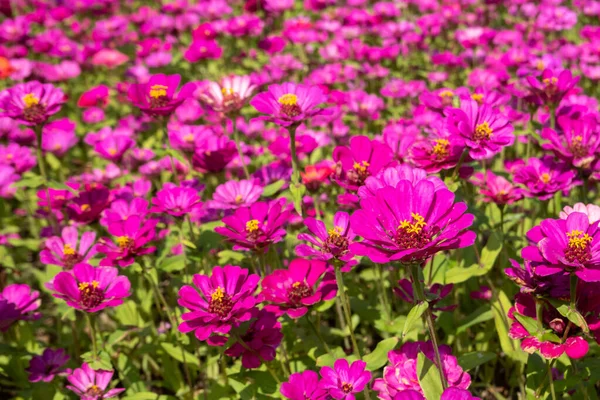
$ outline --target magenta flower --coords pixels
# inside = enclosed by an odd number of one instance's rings
[[[80,188],[77,197],[73,198],[68,204],[67,212],[70,218],[81,223],[89,223],[97,219],[105,208],[109,205],[110,199],[109,200],[110,193],[108,189],[100,185],[92,184],[85,184],[84,188]]]
[[[0,198],[6,198],[4,199],[12,198],[18,189],[12,185],[21,179],[20,174],[15,173],[15,169],[9,166],[0,164]]]
[[[323,300],[329,300],[336,296],[337,286],[332,268],[322,261],[301,259],[292,260],[287,270],[277,270],[263,278],[262,285],[262,290],[259,296],[259,301],[268,303],[264,308],[280,316],[285,313],[292,318],[297,319],[308,313],[308,307],[313,305]]]
[[[269,203],[261,202],[254,203],[249,207],[239,208],[233,214],[222,219],[225,226],[215,228],[215,232],[227,238],[233,245],[233,250],[250,250],[260,252],[265,251],[269,245],[282,241],[287,232],[282,226],[288,222],[293,213],[293,206],[282,200]]]
[[[349,249],[357,254],[367,256],[375,263],[385,263],[398,260],[406,263],[422,262],[432,255],[441,251],[471,246],[476,238],[476,233],[466,230],[473,222],[473,215],[465,213],[467,206],[464,202],[454,203],[455,194],[446,189],[435,190],[434,184],[426,180],[421,180],[414,186],[408,181],[400,181],[395,188],[390,186],[377,190],[375,195],[361,200],[360,207],[351,217],[351,227],[356,234],[363,237],[365,241],[354,243]]]
[[[225,136],[217,136],[212,134],[210,135],[204,135],[195,142],[195,150],[192,161],[193,167],[201,172],[222,172],[228,164],[233,160],[237,153],[236,145],[234,141]]]
[[[117,163],[121,161],[126,151],[135,146],[135,141],[129,136],[121,134],[113,134],[96,143],[94,146],[94,151],[101,157],[109,161]]]
[[[55,210],[60,210],[68,201],[75,196],[68,190],[56,189],[48,188],[46,189],[39,190],[36,194],[39,200],[37,204],[39,207],[44,209],[44,211]]]
[[[570,70],[554,71],[549,69],[545,69],[539,78],[531,75],[526,78],[532,92],[535,95],[540,99],[543,104],[553,107],[557,106],[565,95],[574,88],[579,81],[580,77],[573,77]]]
[[[37,81],[28,82],[17,84],[10,88],[0,93],[0,116],[4,116],[9,117],[24,125],[33,126],[45,123],[50,116],[60,111],[61,105],[65,102],[66,97],[62,90],[50,84],[43,84]]]
[[[256,86],[252,84],[249,76],[239,76],[231,75],[223,78],[220,83],[210,82],[205,90],[200,97],[201,100],[215,111],[227,114],[239,111],[244,105],[246,101],[252,94],[255,90]]]
[[[280,85],[276,84],[270,85],[267,92],[262,92],[257,95],[249,102],[258,112],[269,115],[258,117],[258,119],[270,121],[282,126],[286,127],[299,124],[305,120],[320,115],[329,115],[329,110],[318,108],[319,105],[327,101],[327,97],[318,86],[310,86],[286,82]]]
[[[454,284],[441,285],[443,284],[435,283],[429,287],[425,287],[425,294],[432,311],[449,311],[454,309],[458,306],[456,304],[447,306],[437,307],[435,305],[450,294]],[[414,304],[415,301],[412,282],[407,279],[398,280],[398,287],[395,287],[393,290],[396,295],[407,303]]]
[[[184,52],[184,58],[189,62],[193,63],[197,62],[201,60],[210,59],[218,59],[221,57],[223,50],[219,45],[216,40],[195,39],[191,43],[189,48]]]
[[[417,374],[417,357],[421,351],[430,361],[435,362],[435,356],[433,347],[430,341],[426,342],[405,342],[399,350],[393,350],[388,353],[389,365],[384,368],[383,377],[375,380],[373,384],[373,390],[378,392],[378,397],[383,400],[394,400],[398,393],[408,390],[413,390],[423,395],[423,392]],[[442,371],[445,377],[449,387],[454,387],[467,390],[471,383],[471,379],[468,373],[464,371],[458,364],[457,359],[452,354],[451,347],[442,344],[439,349],[442,365]]]
[[[225,351],[225,354],[232,357],[242,357],[242,367],[250,369],[261,367],[263,361],[272,361],[276,355],[276,350],[283,338],[283,334],[281,330],[281,325],[277,320],[277,316],[263,309],[259,312],[257,308],[253,309],[254,319],[246,332],[240,336],[244,343],[250,349],[248,349],[238,342],[235,343]]]
[[[523,198],[522,190],[516,187],[503,177],[495,174],[488,170],[485,175],[481,173],[474,174],[472,178],[472,183],[479,189],[479,193],[483,196],[484,201],[491,202],[501,205],[511,204]]]
[[[340,146],[336,147],[333,153],[333,159],[338,165],[335,175],[335,179],[342,187],[355,192],[359,187],[363,185],[368,177],[376,174],[381,170],[392,162],[394,157],[392,150],[385,144],[375,141],[371,141],[367,136],[356,136],[351,138],[350,143],[350,147]]]
[[[448,128],[451,134],[463,139],[465,144],[468,149],[470,157],[476,160],[489,159],[501,151],[503,147],[509,146],[513,144],[515,139],[513,132],[513,128],[509,120],[492,107],[486,104],[480,105],[476,100],[462,100],[460,109],[453,109],[449,111],[450,116],[448,122]]]
[[[521,256],[526,260],[531,261],[536,274],[540,276],[547,276],[556,274],[573,273],[586,282],[600,282],[600,233],[598,229],[598,221],[590,224],[588,214],[573,212],[564,219],[546,219],[529,231],[526,236],[533,244],[524,248]]]
[[[148,206],[149,206],[148,202],[146,199],[139,197],[135,197],[129,202],[125,200],[116,200],[111,203],[110,208],[106,209],[103,216],[100,220],[100,224],[105,227],[107,227],[112,223],[124,222],[133,216],[144,218],[149,212]]]
[[[28,285],[24,284],[9,284],[0,293],[0,331],[6,331],[15,322],[21,320],[35,320],[40,318],[41,314],[35,311],[42,305],[38,291],[32,291]]]
[[[569,192],[575,184],[576,172],[569,167],[565,162],[555,162],[552,156],[545,156],[542,158],[531,158],[525,163],[515,165],[514,182],[523,185],[523,194],[527,197],[536,197],[542,200],[550,199],[557,192]]]
[[[163,188],[156,195],[152,200],[153,207],[150,210],[150,212],[159,213],[165,213],[177,217],[181,217],[187,214],[193,213],[201,208],[203,204],[196,190],[189,187],[177,186],[171,184],[165,184]]]
[[[59,349],[55,350],[48,348],[46,348],[41,356],[33,356],[27,369],[26,369],[29,374],[29,382],[37,382],[41,381],[46,382],[51,382],[56,375],[61,375],[70,374],[71,370],[64,367],[70,357],[65,353],[64,349]]]
[[[95,87],[94,87],[81,94],[80,98],[78,99],[77,106],[83,108],[101,107],[105,107],[108,103],[109,99],[109,87],[104,85],[100,85]]]
[[[288,381],[281,383],[280,393],[286,398],[290,400],[304,400],[308,399],[313,400],[325,400],[328,396],[327,391],[319,386],[319,376],[316,372],[309,370],[304,370],[306,371],[290,374]]]
[[[114,373],[113,371],[99,370],[94,370],[86,363],[84,363],[81,368],[75,369],[71,375],[66,378],[70,384],[65,387],[76,393],[83,400],[101,400],[114,397],[126,390],[124,389],[118,388],[107,390]]]
[[[110,234],[117,237],[114,243],[110,238],[102,238],[97,246],[97,252],[105,254],[106,258],[100,261],[100,266],[112,266],[117,265],[121,267],[125,267],[134,263],[136,257],[152,253],[156,250],[156,246],[148,246],[149,243],[154,240],[156,235],[155,228],[159,221],[152,219],[146,220],[139,216],[133,216],[122,222],[110,222],[107,229]]]
[[[217,187],[213,195],[213,199],[208,202],[208,206],[215,209],[237,209],[250,206],[259,199],[263,191],[263,187],[254,181],[252,180],[243,180],[239,181],[229,181],[218,186]]]
[[[304,219],[304,223],[308,229],[313,235],[302,233],[297,236],[299,240],[307,241],[315,247],[312,247],[306,244],[301,244],[297,246],[295,250],[297,255],[301,257],[311,257],[318,260],[326,261],[333,258],[341,261],[348,262],[352,260],[355,256],[349,250],[349,246],[353,243],[356,236],[350,226],[350,218],[348,213],[340,211],[335,214],[333,220],[333,228],[328,230],[323,222],[311,217]]]
[[[437,176],[430,176],[423,170],[419,168],[415,168],[407,164],[403,164],[393,167],[389,167],[382,170],[375,176],[368,177],[363,186],[360,187],[357,192],[360,198],[366,198],[372,196],[380,189],[384,187],[396,187],[398,183],[407,180],[414,186],[419,182],[423,180],[431,182],[434,186],[434,190],[445,189],[447,188],[443,181]]]
[[[565,206],[559,214],[560,219],[567,219],[568,215],[574,212],[577,212],[587,214],[590,224],[600,220],[600,206],[592,204],[588,204],[586,205],[582,203],[576,203],[573,207],[569,206]]]
[[[179,331],[183,333],[194,331],[196,338],[201,341],[207,341],[210,346],[222,346],[226,343],[227,339],[224,335],[228,334],[232,328],[238,327],[240,323],[250,320],[256,303],[256,298],[254,294],[257,288],[260,277],[254,274],[249,274],[249,270],[229,265],[224,267],[217,266],[213,268],[211,276],[195,274],[193,278],[193,283],[195,287],[188,285],[183,286],[179,291],[178,305],[191,310],[182,315],[183,322],[179,326]]]
[[[40,254],[40,261],[45,264],[57,265],[68,271],[72,269],[74,265],[82,262],[86,262],[94,256],[97,252],[95,243],[96,233],[92,231],[85,232],[81,235],[81,239],[78,246],[79,235],[76,227],[71,226],[62,228],[61,237],[54,236],[46,240],[45,247]]]
[[[597,159],[600,152],[600,136],[597,130],[597,123],[595,114],[588,114],[576,119],[564,114],[556,119],[561,130],[560,134],[552,128],[544,128],[541,133],[541,137],[550,142],[542,144],[542,148],[553,151],[556,156],[578,168],[589,168],[593,161]]]
[[[339,359],[335,361],[333,368],[326,366],[322,367],[320,371],[322,378],[320,385],[321,388],[327,390],[329,395],[335,399],[340,400],[355,400],[355,393],[360,393],[370,381],[372,376],[370,371],[365,370],[366,362],[359,360],[355,360],[350,366],[346,359]]]
[[[191,97],[196,87],[194,83],[186,83],[178,93],[177,90],[181,79],[180,75],[171,75],[157,74],[151,76],[146,84],[132,84],[129,88],[127,94],[129,101],[143,112],[153,116],[168,116],[186,99]]]
[[[410,149],[410,161],[417,167],[422,168],[429,173],[436,173],[441,171],[455,168],[459,161],[465,149],[465,144],[463,139],[456,135],[452,135],[449,131],[445,122],[425,138],[416,141]],[[469,162],[470,157],[464,159]]]
[[[65,155],[67,151],[77,144],[78,139],[75,133],[75,123],[67,118],[54,121],[45,125],[42,132],[42,149],[45,151],[60,157]]]
[[[94,267],[88,264],[81,263],[74,266],[72,272],[59,272],[52,281],[46,284],[46,287],[53,292],[54,297],[65,300],[68,305],[74,308],[87,312],[96,312],[108,307],[115,307],[122,304],[124,298],[130,296],[130,282],[126,276],[118,276],[118,272],[117,268],[111,267]]]

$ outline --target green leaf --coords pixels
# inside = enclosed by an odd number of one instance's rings
[[[199,360],[193,354],[181,349],[180,347],[167,342],[162,342],[161,346],[169,356],[182,363],[184,362],[184,353],[185,355],[185,363],[193,365],[199,367]]]
[[[424,312],[428,309],[429,305],[427,302],[423,301],[415,305],[410,311],[405,322],[402,334],[403,339],[406,335],[420,319]]]
[[[300,215],[302,215],[302,203],[303,195],[304,195],[306,191],[306,187],[302,184],[291,184],[289,188],[292,199],[293,200],[296,212]]]
[[[536,319],[526,316],[523,315],[517,312],[512,313],[517,320],[517,321],[522,324],[529,334],[533,335],[537,335],[539,331],[539,327],[538,322]]]
[[[50,153],[46,153],[45,157],[48,164],[53,171],[58,171],[61,167],[61,163],[60,161],[54,154]]]
[[[33,175],[33,176],[22,179],[19,181],[12,184],[12,187],[17,188],[21,188],[23,187],[32,189],[41,186],[44,182],[44,181],[43,177],[35,175]]]
[[[275,194],[276,193],[284,186],[285,182],[284,180],[278,180],[271,184],[264,187],[262,195],[264,197],[269,197]]]
[[[388,359],[388,352],[392,350],[397,344],[399,340],[397,337],[392,337],[387,339],[380,341],[373,352],[363,357],[363,360],[367,363],[366,368],[372,371],[376,370],[380,368],[387,363]]]
[[[161,396],[157,394],[150,392],[141,392],[121,398],[123,399],[121,400],[153,400],[166,399],[166,396]]]
[[[224,265],[232,262],[233,260],[235,263],[235,265],[241,265],[240,263],[244,260],[245,256],[243,253],[238,252],[231,250],[224,250],[218,253],[219,261],[219,265]]]
[[[496,329],[502,350],[508,357],[518,362],[525,363],[527,359],[527,353],[521,350],[519,342],[508,337],[508,333],[510,324],[507,314],[512,305],[506,294],[502,291],[497,291],[497,297],[492,304],[492,308],[494,315],[494,320]]]
[[[78,194],[77,190],[74,189],[66,184],[54,181],[52,181],[48,183],[48,187],[57,190],[66,190],[72,193],[72,194],[76,195]]]
[[[197,248],[195,244],[188,240],[184,240],[186,239],[182,240],[182,244],[190,248],[195,249]]]
[[[107,370],[112,370],[112,365],[110,357],[108,353],[104,351],[100,351],[99,355],[95,355],[91,352],[84,353],[81,357],[93,370],[100,370],[98,369]]]
[[[482,251],[480,262],[472,265],[470,267],[464,268],[455,267],[447,271],[445,279],[446,283],[461,283],[473,277],[486,275],[493,267],[498,256],[502,249],[502,235],[499,233],[494,231],[490,236],[485,247]]]
[[[496,359],[496,354],[491,352],[480,352],[476,351],[476,352],[467,353],[462,355],[458,357],[458,362],[461,367],[466,371],[470,370],[492,360]]]
[[[137,309],[137,304],[131,300],[126,300],[121,306],[116,308],[115,315],[118,320],[123,324],[129,326],[140,326],[141,321],[139,313]]]
[[[420,385],[427,400],[439,400],[443,392],[443,388],[439,371],[435,364],[421,352],[419,352],[417,358],[417,373]]]
[[[580,328],[586,333],[589,333],[589,328],[584,318],[578,311],[573,309],[568,304],[564,304],[556,307],[560,314],[565,317],[574,324]]]
[[[345,358],[349,360],[351,358],[347,357],[345,353],[341,347],[336,347],[338,348],[332,349],[331,354],[327,353],[317,357],[316,362],[316,367],[328,366],[332,367],[335,361],[340,358]],[[354,356],[349,356],[352,357]]]
[[[465,319],[461,323],[457,330],[457,334],[464,332],[470,327],[477,324],[493,319],[493,313],[489,305],[484,305],[476,310]]]
[[[159,269],[166,272],[182,271],[185,267],[185,259],[183,255],[175,255],[177,256],[168,257],[162,260],[158,266]]]

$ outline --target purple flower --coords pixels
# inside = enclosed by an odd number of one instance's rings
[[[335,175],[336,180],[342,187],[355,192],[359,187],[363,185],[368,177],[376,174],[391,163],[394,157],[392,150],[385,144],[375,141],[371,141],[367,136],[355,136],[350,141],[350,147],[340,146],[336,147],[333,153],[333,159],[338,165]]]
[[[124,221],[118,222],[110,222],[107,229],[110,234],[116,237],[116,244],[108,238],[102,238],[97,246],[97,251],[106,255],[105,259],[101,260],[100,265],[107,266],[112,266],[117,265],[121,267],[125,267],[134,263],[135,257],[152,253],[156,250],[156,246],[147,246],[156,237],[155,227],[159,221],[152,219],[146,220],[138,215],[130,217]]]
[[[297,236],[299,240],[307,241],[315,247],[312,247],[306,244],[301,244],[297,246],[295,250],[297,255],[301,257],[311,257],[320,260],[326,261],[334,258],[345,262],[349,262],[355,257],[349,250],[349,246],[353,243],[356,236],[350,226],[350,218],[348,213],[340,211],[335,214],[333,220],[333,228],[328,230],[323,222],[311,217],[304,219],[304,223],[308,229],[313,235],[302,233]]]
[[[157,74],[151,76],[146,84],[132,84],[129,88],[127,94],[129,101],[139,108],[145,113],[155,116],[165,116],[169,115],[186,99],[191,97],[196,87],[194,83],[186,83],[178,93],[177,90],[181,79],[180,75],[171,75]]]
[[[41,381],[46,382],[50,382],[54,379],[55,375],[61,375],[70,374],[71,370],[63,367],[69,359],[69,356],[65,353],[64,349],[59,349],[55,350],[48,348],[46,348],[41,356],[33,356],[27,369],[26,369],[29,373],[29,382],[37,382]]]
[[[9,117],[25,125],[31,126],[43,124],[52,115],[59,111],[66,98],[61,89],[55,87],[51,84],[43,84],[37,81],[33,81],[24,83],[18,84],[0,93],[0,115]]]
[[[6,331],[15,322],[21,320],[33,320],[38,319],[42,316],[37,310],[41,304],[38,291],[32,291],[28,285],[24,284],[10,284],[4,288],[0,294],[0,331]]]
[[[253,311],[254,319],[246,332],[240,336],[244,343],[244,345],[238,342],[235,343],[225,351],[225,354],[232,357],[242,357],[242,367],[250,369],[259,368],[264,360],[266,362],[274,360],[276,353],[276,349],[281,342],[283,335],[281,329],[281,325],[277,320],[277,316],[265,310],[258,311],[255,307]]]
[[[194,168],[202,172],[220,172],[233,160],[237,153],[236,145],[234,141],[225,136],[218,136],[212,134],[208,135],[204,135],[195,142],[195,151],[192,161]]]
[[[309,370],[304,370],[306,371],[291,374],[287,382],[282,382],[280,390],[281,394],[290,400],[325,400],[327,396],[327,391],[319,386],[319,376],[316,372]]]
[[[339,359],[335,361],[333,368],[326,366],[322,367],[320,371],[322,378],[320,385],[321,388],[327,390],[329,395],[338,400],[355,400],[355,393],[360,393],[370,381],[372,376],[370,372],[365,370],[366,366],[366,362],[359,360],[354,361],[351,366],[346,359]]]
[[[76,393],[83,400],[100,400],[114,397],[126,390],[124,389],[118,388],[107,390],[113,375],[114,371],[98,370],[94,370],[86,363],[84,363],[81,368],[75,369],[71,375],[66,378],[70,384],[65,387]]]
[[[575,119],[567,115],[561,116],[557,118],[558,125],[561,129],[560,134],[552,128],[544,128],[541,133],[541,137],[550,142],[542,144],[542,148],[553,151],[556,156],[578,168],[589,168],[593,161],[597,160],[600,149],[600,136],[597,130],[596,114],[588,114]]]
[[[240,181],[229,181],[218,186],[217,187],[213,195],[213,199],[207,203],[209,207],[217,209],[238,209],[242,207],[248,207],[257,201],[260,197],[264,188],[252,180],[242,180]]]
[[[258,112],[269,115],[258,117],[258,119],[269,121],[285,127],[298,124],[307,119],[320,115],[329,115],[329,110],[318,108],[319,105],[327,101],[326,96],[318,86],[310,86],[287,82],[280,85],[276,84],[270,85],[267,92],[262,92],[257,95],[249,102]]]
[[[353,244],[350,249],[359,255],[366,255],[375,263],[386,263],[397,260],[407,263],[414,262],[422,262],[439,251],[468,247],[474,243],[476,236],[474,232],[465,230],[473,223],[473,215],[465,213],[467,206],[464,202],[454,203],[455,194],[446,189],[435,190],[435,184],[423,179],[413,186],[410,181],[402,180],[395,188],[389,186],[377,190],[375,195],[361,200],[359,209],[351,217],[351,226],[356,234],[363,237],[364,241]]]
[[[42,134],[42,149],[45,151],[60,157],[65,155],[68,150],[77,144],[78,140],[75,134],[75,123],[67,118],[54,121],[45,125]]]
[[[277,270],[263,278],[262,285],[262,290],[259,296],[259,302],[266,302],[265,308],[279,316],[285,313],[293,319],[300,318],[308,312],[308,307],[313,305],[323,300],[329,300],[336,296],[337,286],[333,269],[324,262],[315,260],[311,261],[303,259],[294,259],[290,264],[287,270]]]
[[[249,274],[249,270],[229,265],[224,267],[214,266],[211,276],[195,274],[193,278],[193,283],[195,287],[188,285],[183,286],[179,291],[178,300],[179,305],[190,310],[182,315],[183,322],[179,326],[179,331],[183,333],[194,331],[196,338],[201,341],[207,341],[210,346],[222,346],[226,343],[227,339],[224,335],[228,334],[232,328],[238,327],[241,322],[249,321],[252,316],[252,310],[255,306],[256,300],[254,293],[257,288],[260,277],[254,274]]]
[[[579,81],[580,77],[573,77],[570,70],[564,70],[555,72],[549,69],[545,69],[539,78],[531,75],[526,78],[532,92],[536,96],[540,99],[543,104],[554,107],[558,105],[562,99],[568,92],[572,90]]]
[[[555,298],[564,298],[569,296],[569,278],[568,274],[559,274],[547,276],[541,276],[536,274],[531,262],[526,260],[523,268],[516,260],[510,259],[511,267],[505,269],[504,271],[508,278],[518,285],[522,293],[531,293],[543,296],[547,294]]]
[[[567,192],[571,190],[575,183],[576,172],[570,168],[568,164],[554,161],[553,156],[545,156],[542,158],[529,158],[526,163],[515,164],[514,182],[523,185],[523,194],[528,197],[536,197],[542,200],[550,199],[558,191]]]
[[[590,224],[587,214],[577,212],[573,212],[564,219],[546,219],[527,233],[527,237],[533,244],[524,248],[521,257],[532,262],[535,273],[540,276],[546,276],[565,273],[573,273],[586,282],[600,282],[600,233],[598,229],[598,221]]]
[[[488,159],[501,151],[503,147],[509,146],[513,144],[515,139],[513,132],[513,128],[509,120],[492,107],[486,104],[480,105],[476,100],[462,100],[460,109],[453,109],[449,111],[450,116],[449,119],[448,128],[452,134],[463,139],[466,146],[469,150],[469,156],[476,160]]]
[[[160,190],[152,200],[153,207],[150,210],[150,212],[159,213],[166,213],[172,216],[179,217],[189,214],[201,208],[203,204],[198,194],[197,190],[187,187],[177,186],[165,184],[164,188]]]
[[[54,297],[65,300],[68,305],[74,308],[87,312],[96,312],[108,307],[115,307],[122,304],[124,298],[130,296],[130,282],[126,276],[118,276],[118,272],[117,268],[111,267],[94,267],[88,264],[81,263],[76,265],[71,272],[59,272],[52,281],[46,284],[46,287],[53,292]]]
[[[85,184],[85,187],[79,189],[78,197],[73,198],[67,206],[67,212],[70,218],[81,223],[89,223],[96,220],[108,205],[110,201],[109,199],[110,193],[108,189],[100,185],[93,184]]]
[[[270,244],[277,243],[283,240],[286,230],[282,227],[289,219],[293,212],[293,207],[282,199],[279,201],[274,201],[270,203],[260,202],[255,203],[249,207],[239,208],[233,214],[222,219],[225,226],[215,228],[215,232],[228,238],[228,240],[234,244],[233,250],[251,250],[259,252],[266,250]]]
[[[389,365],[384,368],[383,377],[375,380],[373,384],[373,390],[378,392],[378,397],[383,400],[394,400],[397,394],[407,390],[411,390],[423,394],[417,373],[417,358],[420,351],[430,360],[434,362],[435,358],[434,350],[430,341],[426,342],[405,342],[399,350],[393,350],[388,353]],[[471,383],[471,379],[468,373],[464,371],[458,364],[456,357],[453,356],[450,347],[442,344],[439,348],[442,365],[442,370],[450,388],[454,387],[467,390]]]
[[[83,233],[78,247],[78,231],[76,227],[71,226],[62,228],[61,237],[54,236],[46,240],[45,245],[45,249],[40,252],[40,261],[45,264],[49,264],[61,266],[66,270],[71,270],[75,264],[86,262],[94,256],[97,252],[95,243],[96,233],[92,231]]]

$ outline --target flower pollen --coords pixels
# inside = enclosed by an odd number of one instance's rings
[[[577,262],[584,264],[591,259],[591,252],[589,245],[593,238],[588,234],[578,230],[573,230],[565,234],[568,236],[568,246],[565,252],[565,258],[570,262]]]
[[[26,108],[31,108],[34,106],[39,105],[39,98],[37,97],[33,94],[31,93],[29,93],[25,95],[22,99],[24,103]]]
[[[75,255],[76,253],[72,246],[69,244],[65,244],[63,248],[63,253],[65,256],[70,255]]]
[[[477,141],[485,140],[489,140],[493,134],[493,131],[488,122],[487,121],[477,125],[475,130],[474,139]]]
[[[310,287],[304,282],[296,281],[289,287],[287,292],[289,301],[296,305],[301,304],[302,299],[313,295],[313,291],[311,287]]]
[[[302,110],[298,104],[298,100],[297,95],[288,93],[283,95],[279,97],[278,102],[281,106],[281,112],[287,116],[292,118],[297,116],[301,114]]]
[[[257,231],[259,228],[259,221],[255,219],[246,222],[246,230],[251,233]]]
[[[91,309],[96,307],[101,304],[105,297],[104,292],[99,286],[99,281],[94,280],[90,282],[84,282],[80,283],[78,287],[80,294],[80,300],[82,305],[87,309]]]
[[[350,383],[346,383],[346,382],[342,384],[342,391],[346,394],[351,393],[352,389],[353,389],[353,385]]]
[[[541,174],[540,179],[542,182],[546,184],[550,182],[551,178],[550,174],[546,173],[542,173],[544,174]]]
[[[449,141],[445,139],[438,139],[433,141],[435,144],[432,149],[432,153],[435,155],[437,160],[443,159],[447,157],[449,153]]]
[[[229,314],[233,307],[233,303],[230,296],[225,292],[223,288],[219,286],[211,295],[209,303],[209,312],[217,315],[222,318],[226,317]]]
[[[396,242],[402,249],[420,249],[427,245],[431,240],[432,235],[426,227],[427,223],[425,221],[424,217],[417,213],[411,213],[411,221],[406,220],[402,221],[396,231]]]
[[[149,94],[150,98],[150,108],[158,108],[166,106],[169,102],[169,99],[167,97],[167,91],[168,87],[164,85],[157,84],[151,86]]]
[[[132,242],[132,240],[127,236],[120,236],[116,239],[118,246],[122,249],[124,249],[130,246]]]

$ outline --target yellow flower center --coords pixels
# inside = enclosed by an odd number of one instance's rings
[[[593,238],[586,233],[578,230],[573,230],[566,234],[569,239],[569,247],[574,248],[581,249],[585,249],[590,241],[591,242]]]
[[[419,234],[422,230],[427,224],[424,220],[424,217],[417,213],[411,213],[411,215],[413,222],[409,222],[408,220],[401,221],[399,228],[404,230],[407,233],[414,233]]]
[[[80,291],[83,291],[90,290],[90,286],[95,289],[98,288],[99,284],[99,282],[95,280],[94,280],[91,282],[91,286],[89,282],[84,282],[80,283],[78,287]]]
[[[190,133],[191,134],[188,134],[183,137],[184,141],[190,143],[188,142],[193,142],[194,140],[194,135]]]
[[[238,204],[242,203],[243,199],[242,195],[238,194],[239,195],[236,195],[235,199],[235,203]]]
[[[166,96],[168,87],[164,85],[157,85],[159,84],[151,86],[149,96],[155,99]]]
[[[329,237],[334,238],[340,237],[342,232],[342,228],[340,227],[334,227],[333,229],[329,229],[328,232]]]
[[[480,103],[482,102],[484,97],[483,94],[477,93],[475,93],[471,95],[471,98],[477,102]]]
[[[117,152],[118,151],[114,148],[110,148],[109,147],[108,152],[111,155],[115,155]]]
[[[536,67],[539,71],[543,71],[545,67],[544,62],[540,60],[540,61],[537,62]]]
[[[371,165],[366,161],[362,161],[359,163],[360,162],[356,162],[353,164],[353,168],[357,171],[363,173],[367,171],[367,168]]]
[[[454,97],[454,93],[452,91],[448,90],[445,90],[439,93],[439,95],[440,97],[445,98],[450,98]]]
[[[543,173],[540,178],[542,182],[546,184],[550,182],[551,178],[550,174],[546,173]]]
[[[475,131],[474,139],[478,141],[483,140],[488,140],[493,135],[493,131],[488,122],[487,121],[485,122],[477,125]]]
[[[63,248],[63,254],[66,255],[75,255],[76,253],[72,246],[69,244],[65,244]]]
[[[228,88],[225,87],[221,88],[221,91],[224,96],[230,96],[235,94],[233,88]]]
[[[131,242],[131,239],[127,236],[119,236],[116,240],[117,243],[121,249],[123,249],[129,246]]]
[[[547,78],[543,79],[543,83],[547,85],[556,85],[556,84],[558,80],[556,77],[550,77],[552,78]]]
[[[91,208],[89,204],[82,204],[81,207],[81,211],[85,211],[83,212],[90,210],[90,208]]]
[[[438,140],[434,140],[435,145],[434,145],[432,150],[434,155],[439,156],[436,158],[444,158],[448,156],[449,152],[448,150],[449,146],[449,141],[445,139],[436,139]]]
[[[223,300],[225,296],[225,293],[222,287],[217,287],[217,288],[211,295],[211,300],[214,302]]]
[[[254,219],[247,222],[246,223],[246,230],[249,232],[254,232],[258,230],[259,228],[259,221],[255,219]]]
[[[294,94],[285,94],[278,99],[278,103],[282,105],[291,106],[297,105],[298,97]]]
[[[24,95],[22,99],[25,104],[26,109],[27,108],[30,108],[34,106],[39,104],[39,98],[34,95],[34,94],[31,93]]]

